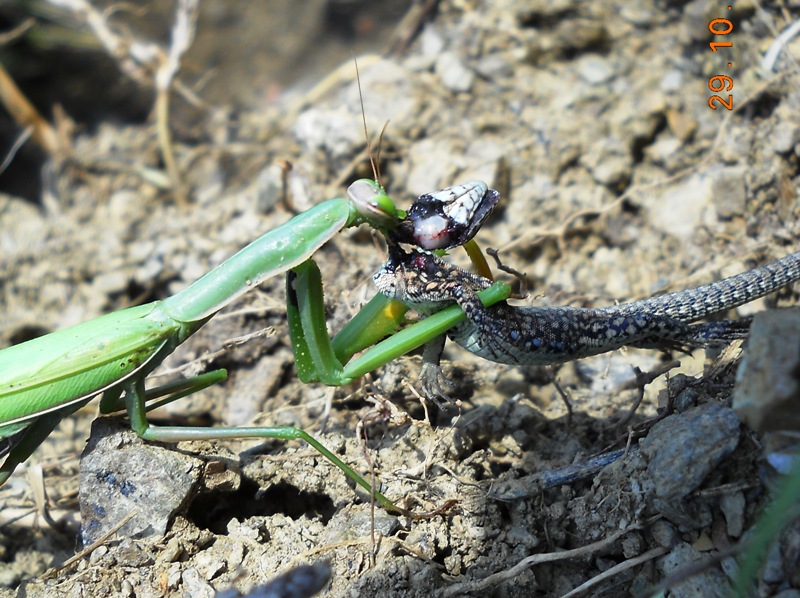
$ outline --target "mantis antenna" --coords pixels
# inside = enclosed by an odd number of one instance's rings
[[[362,88],[360,78],[360,72],[358,66],[357,60],[354,56],[354,61],[361,109],[361,113],[368,155],[374,178],[378,185],[382,187],[380,176],[380,154],[383,137],[389,121],[385,123],[379,136],[377,153],[374,159],[373,157],[368,129],[366,121]]]

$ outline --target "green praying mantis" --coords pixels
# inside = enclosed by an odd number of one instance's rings
[[[144,380],[165,358],[223,308],[270,277],[287,272],[287,313],[298,375],[303,382],[318,382],[333,386],[341,386],[434,339],[465,317],[455,305],[396,333],[407,308],[378,294],[331,340],[326,329],[320,271],[312,259],[315,252],[343,229],[364,224],[385,233],[413,226],[377,182],[363,178],[349,186],[348,197],[326,200],[265,234],[182,291],[167,299],[114,312],[0,351],[0,439],[5,445],[0,451],[6,457],[0,469],[0,484],[5,482],[17,466],[28,458],[60,421],[100,394],[100,413],[107,414],[126,409],[133,430],[145,440],[168,442],[254,438],[300,439],[312,446],[388,509],[397,509],[394,504],[306,431],[293,427],[231,427],[225,428],[154,426],[147,421],[147,412],[226,379],[225,370],[212,371],[188,380],[147,389]],[[427,248],[450,248],[463,245],[474,253],[473,237],[488,212],[478,204],[480,215],[462,213],[468,222],[443,240],[426,238],[415,242]],[[508,297],[510,288],[499,282],[480,295],[487,307]],[[441,225],[434,214],[434,229],[441,233]],[[418,240],[428,232],[410,232]],[[370,347],[366,352],[352,360],[354,355]]]

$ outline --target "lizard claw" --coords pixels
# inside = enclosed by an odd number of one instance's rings
[[[448,395],[454,390],[454,384],[444,374],[440,366],[432,363],[423,363],[420,375],[420,382],[425,397],[437,405],[441,410],[445,410],[457,402]],[[444,402],[439,400],[444,398]]]

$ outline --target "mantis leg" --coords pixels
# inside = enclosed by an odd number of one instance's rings
[[[0,469],[0,485],[4,484],[19,464],[27,460],[32,454],[52,432],[61,420],[69,416],[82,407],[93,398],[90,394],[84,401],[71,404],[64,408],[40,415],[31,423],[6,439],[11,445]],[[227,375],[225,370],[216,370],[189,380],[174,382],[147,391],[145,400],[149,401],[166,396],[163,400],[148,404],[145,409],[148,411],[188,395],[225,379]],[[125,407],[120,398],[123,389],[120,384],[105,391],[101,404],[101,412],[105,414],[121,410]]]
[[[333,341],[329,339],[326,326],[320,270],[311,259],[287,273],[287,310],[290,336],[292,341],[298,375],[303,382],[319,382],[332,386],[341,386],[437,338],[466,317],[460,308],[454,305],[432,315],[412,326],[392,334],[400,324],[407,308],[398,302],[392,301],[379,294],[337,334]],[[510,295],[510,287],[503,283],[497,283],[478,294],[484,305],[489,306],[505,299]],[[347,363],[354,354],[384,338],[359,357]]]
[[[32,423],[12,437],[7,439],[12,443],[12,447],[9,451],[0,469],[0,485],[4,484],[12,474],[17,466],[28,459],[32,454],[53,431],[62,420],[76,411],[88,402],[91,397],[85,401],[69,405],[65,408],[41,415]]]
[[[322,285],[319,268],[313,260],[309,260],[287,273],[287,310],[290,337],[292,342],[298,376],[304,383],[320,382],[329,386],[341,386],[352,381],[355,377],[345,373],[343,366],[356,352],[376,343],[397,329],[408,308],[379,294],[358,314],[348,323],[332,343],[328,335],[325,319]],[[386,361],[403,354],[399,353]]]
[[[270,427],[233,427],[223,428],[164,426],[152,426],[145,416],[148,409],[146,403],[147,397],[143,377],[125,383],[125,402],[133,429],[142,439],[163,442],[174,442],[200,440],[211,440],[257,438],[270,438],[288,440],[296,439],[304,441],[320,453],[355,482],[375,497],[384,508],[395,511],[400,511],[391,501],[378,491],[374,491],[370,484],[361,476],[307,432],[292,426]]]
[[[227,371],[223,369],[208,372],[189,379],[175,381],[156,387],[147,390],[145,400],[147,404],[146,408],[148,412],[184,397],[190,395],[227,379]],[[100,413],[106,415],[127,409],[125,403],[121,398],[124,389],[121,384],[105,391],[100,403]],[[163,397],[161,401],[151,402]]]

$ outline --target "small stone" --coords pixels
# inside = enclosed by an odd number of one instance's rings
[[[93,422],[90,439],[82,455],[79,486],[82,523],[81,535],[84,545],[91,544],[130,514],[135,514],[117,533],[120,537],[159,538],[163,536],[172,518],[188,500],[199,477],[202,461],[143,441],[131,430],[122,426],[116,418],[99,418]]]
[[[675,411],[679,413],[683,413],[696,406],[699,396],[698,391],[692,388],[686,388],[679,393],[675,399],[674,406]]]
[[[680,149],[683,145],[683,142],[675,136],[669,136],[667,137],[661,137],[653,144],[645,148],[645,152],[648,157],[655,162],[663,164],[667,163]]]
[[[792,126],[779,127],[774,132],[770,140],[771,146],[773,150],[776,154],[786,154],[792,151],[797,143],[800,141],[800,128]]]
[[[159,556],[159,561],[167,563],[177,562],[183,554],[183,548],[179,539],[175,537],[171,537],[167,544]]]
[[[658,521],[654,522],[650,529],[650,532],[655,542],[664,547],[670,547],[674,545],[678,539],[678,535],[674,525],[663,519],[659,519]]]
[[[479,59],[475,67],[477,72],[487,79],[492,80],[500,79],[513,76],[514,70],[514,63],[508,57],[498,53],[483,56]]]
[[[442,52],[436,61],[435,70],[445,88],[454,93],[464,93],[469,92],[473,84],[476,75],[470,70],[466,68],[460,58],[454,52]]]
[[[698,125],[696,121],[688,113],[674,109],[668,109],[666,113],[668,126],[671,132],[679,139],[685,142],[691,139],[697,129]]]
[[[578,72],[580,77],[585,81],[591,85],[599,85],[605,83],[613,78],[615,74],[614,70],[609,64],[608,60],[598,55],[588,55],[581,58],[578,64]]]
[[[619,17],[635,25],[642,26],[648,26],[654,22],[655,16],[653,11],[655,10],[652,6],[641,4],[628,3],[618,5]]]
[[[670,416],[655,424],[648,435],[641,443],[641,452],[648,460],[647,470],[655,485],[655,491],[658,497],[667,500],[678,500],[695,490],[705,478],[738,444],[740,429],[739,419],[732,410],[718,403],[709,403],[683,414]]]
[[[596,181],[601,184],[612,188],[627,183],[630,179],[632,162],[629,156],[609,156],[595,167],[592,172]]]
[[[661,78],[659,86],[660,90],[666,93],[677,93],[684,89],[684,75],[682,71],[675,69],[666,72]]]
[[[434,27],[429,25],[424,27],[419,37],[421,53],[426,57],[434,59],[441,54],[445,46],[445,42],[438,30]]]
[[[781,542],[772,542],[768,549],[767,556],[762,571],[761,577],[763,581],[769,584],[778,584],[784,581],[786,572],[784,571]]]
[[[679,238],[689,238],[694,234],[698,226],[707,225],[715,225],[717,221],[713,203],[715,199],[715,192],[712,186],[710,177],[699,175],[695,175],[688,178],[682,183],[672,187],[649,203],[650,208],[646,211],[648,222],[656,229]]]
[[[114,557],[118,566],[131,568],[148,567],[155,563],[150,553],[145,550],[139,543],[133,541],[129,538],[124,538],[114,550]]]
[[[181,575],[181,579],[184,590],[184,595],[192,596],[194,598],[214,598],[216,593],[212,586],[203,579],[197,569],[189,566]]]
[[[747,350],[737,373],[736,386],[734,390],[733,407],[736,412],[749,426],[758,431],[800,430],[800,401],[800,383],[797,376],[800,362],[800,309],[767,310],[754,316]]]
[[[233,492],[239,490],[241,483],[241,473],[239,464],[231,460],[214,460],[206,462],[203,472],[202,478],[204,487],[207,491],[224,492]]]
[[[196,555],[194,560],[198,571],[204,579],[210,581],[216,577],[227,569],[226,562],[221,558],[211,551],[202,551]]]
[[[715,566],[704,568],[701,572],[684,579],[685,580],[670,587],[670,595],[674,598],[723,598],[731,595],[731,589],[725,576],[719,568]],[[657,560],[657,566],[665,577],[681,571],[685,570],[704,557],[686,543],[679,543],[665,556]]]
[[[256,210],[260,213],[268,213],[281,199],[284,188],[284,180],[287,175],[286,171],[280,164],[272,163],[261,171],[252,185],[251,190],[255,197],[255,204]]]
[[[236,519],[231,519],[227,525],[227,535],[238,538],[258,542],[265,542],[269,537],[268,531],[264,526],[264,524],[252,519],[249,519],[241,522]]]
[[[108,546],[100,546],[91,553],[89,560],[90,564],[95,564],[102,560],[104,556],[108,553]]]
[[[642,553],[644,544],[641,536],[637,533],[632,533],[625,536],[622,541],[622,551],[625,558],[633,558]]]
[[[122,294],[127,288],[130,282],[129,277],[126,272],[118,270],[100,273],[92,280],[92,292],[101,295],[109,295]]]
[[[124,578],[120,585],[120,590],[119,595],[125,597],[133,597],[136,595],[135,590],[131,582]]]
[[[397,517],[382,511],[376,511],[373,516],[369,509],[365,510],[354,506],[349,506],[334,516],[326,531],[326,542],[333,542],[344,541],[369,536],[373,531],[383,536],[390,536],[397,530],[400,524]]]
[[[0,229],[3,233],[0,237],[0,256],[9,257],[28,248],[36,248],[45,242],[49,230],[45,219],[42,215],[41,211],[29,202],[6,196],[0,194]]]
[[[743,167],[722,168],[711,174],[711,186],[714,191],[714,203],[719,217],[726,219],[744,215],[746,208],[746,202],[747,194],[745,186],[745,176],[747,169]]]
[[[727,525],[727,532],[729,536],[736,538],[741,537],[744,527],[744,518],[746,502],[742,492],[736,492],[723,495],[720,500],[720,507],[725,517]]]
[[[525,527],[521,526],[513,526],[507,531],[506,538],[510,543],[523,546],[527,549],[532,549],[539,545],[540,541],[538,537]]]

